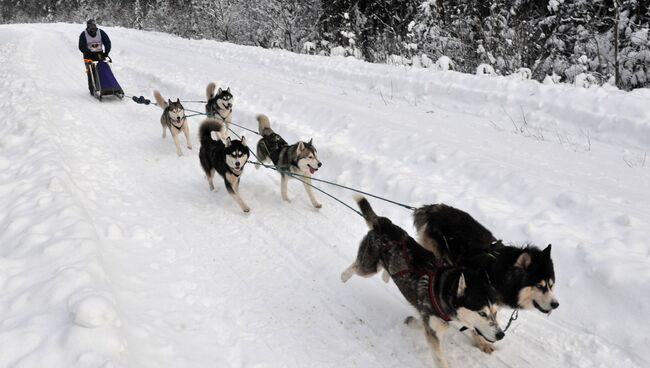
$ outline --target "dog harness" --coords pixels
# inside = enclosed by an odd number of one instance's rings
[[[232,109],[229,109],[228,111],[229,113],[224,117],[220,115],[222,114],[220,114],[218,109],[217,108],[216,113],[223,122],[226,122],[227,117],[231,115],[232,113]]]
[[[439,300],[435,292],[435,284],[436,280],[447,267],[444,262],[436,262],[434,270],[413,269],[411,261],[411,257],[408,251],[407,244],[407,239],[402,239],[398,244],[405,262],[408,265],[406,269],[399,271],[391,276],[396,277],[415,275],[418,277],[427,276],[428,278],[428,283],[427,287],[429,300],[435,311],[437,316],[447,322],[452,320],[451,316],[447,313],[446,313]]]
[[[268,155],[269,155],[272,161],[277,166],[283,148],[289,147],[288,143],[277,133],[273,133],[264,138],[264,140]],[[292,165],[297,166],[297,162],[291,162]]]
[[[237,174],[234,172],[233,172],[232,168],[228,167],[228,172],[229,170],[230,174],[234,175],[236,177],[240,177],[243,173],[243,167],[245,166],[241,166],[240,172],[241,173]]]
[[[170,119],[170,124],[176,128],[180,130],[183,126],[185,123],[185,118],[181,119],[182,123],[180,125],[180,126],[175,125],[173,121],[171,120]]]
[[[437,315],[442,319],[447,322],[451,321],[452,319],[444,310],[438,300],[434,291],[434,287],[436,279],[445,268],[442,266],[437,266],[435,272],[429,271],[425,273],[428,275],[428,291],[430,300],[435,310]]]

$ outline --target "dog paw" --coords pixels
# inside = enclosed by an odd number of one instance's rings
[[[384,268],[382,275],[382,279],[385,283],[389,283],[390,279],[390,274]]]
[[[250,208],[248,207],[246,207],[242,209],[244,211],[242,212],[248,213],[250,212]]]
[[[177,154],[179,157],[184,155],[182,153],[181,151],[177,151]]]
[[[485,341],[484,342],[478,343],[475,345],[483,352],[489,354],[493,353],[496,349],[495,349],[494,345],[491,344]]]
[[[349,270],[345,270],[347,271],[342,272],[340,277],[342,282],[344,283],[348,281],[351,278],[352,274]]]
[[[410,327],[415,328],[419,328],[423,327],[421,321],[417,318],[413,316],[408,316],[404,321],[405,324]]]
[[[190,150],[191,150],[194,148],[190,145],[189,145],[186,147]]]
[[[318,203],[316,203],[312,205],[314,206],[314,207],[318,209],[322,208],[322,204]]]
[[[288,203],[291,203],[291,200],[287,198],[283,198],[283,202],[284,201]]]

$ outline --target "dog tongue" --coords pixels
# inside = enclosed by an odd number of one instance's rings
[[[316,172],[316,170],[310,167],[309,168],[311,174],[312,174]]]

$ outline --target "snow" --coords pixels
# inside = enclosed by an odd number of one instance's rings
[[[160,139],[159,108],[108,99],[101,103],[90,98],[76,41],[83,25],[0,25],[0,103],[5,117],[0,125],[0,329],[0,367],[431,367],[433,358],[421,333],[401,323],[412,311],[393,284],[384,284],[379,277],[340,283],[339,273],[350,264],[367,227],[356,214],[319,193],[323,209],[313,209],[299,182],[288,185],[292,203],[281,202],[277,173],[246,167],[240,189],[253,211],[243,215],[222,187],[212,194],[199,166],[198,147],[179,158],[170,139]],[[650,92],[642,89],[631,92],[492,77],[366,63],[350,58],[303,55],[118,28],[106,28],[113,42],[114,73],[128,94],[149,96],[155,87],[167,98],[203,100],[206,83],[215,80],[235,93],[234,121],[254,129],[256,113],[267,113],[275,130],[291,141],[313,138],[324,167],[315,175],[412,205],[442,202],[466,210],[500,237],[514,243],[552,244],[560,308],[548,317],[534,311],[524,311],[489,357],[472,346],[468,337],[451,328],[443,345],[451,367],[649,367],[646,317],[650,312],[650,195],[650,175],[646,155],[650,147]],[[389,217],[413,234],[409,210],[371,199],[376,212]],[[350,192],[322,186],[350,204]],[[194,138],[201,119],[189,120]],[[253,145],[258,137],[236,128]],[[504,325],[511,311],[504,309],[499,318]],[[187,103],[186,107],[201,110],[203,105]]]
[[[532,77],[532,71],[528,68],[520,68],[508,76],[508,78],[516,80],[530,80]]]
[[[557,12],[560,7],[561,6],[559,5],[564,3],[564,0],[548,0],[548,3],[547,8],[549,11],[549,12],[553,13]]]
[[[308,53],[313,52],[316,48],[316,47],[315,43],[311,42],[304,42],[302,48],[303,52]]]
[[[648,42],[648,28],[644,28],[636,31],[632,33],[632,35],[630,39],[631,40],[633,44],[640,46],[646,45]]]
[[[454,68],[454,64],[452,60],[448,57],[443,55],[443,56],[439,57],[435,64],[436,66],[436,70],[441,71],[453,70]]]
[[[493,67],[489,64],[481,64],[477,67],[476,71],[476,75],[481,76],[494,76],[496,73]]]

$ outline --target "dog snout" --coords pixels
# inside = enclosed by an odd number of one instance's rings
[[[499,330],[495,335],[495,337],[497,341],[503,339],[505,337],[505,333],[501,330]]]
[[[552,309],[555,309],[559,307],[559,302],[558,302],[554,300],[554,301],[551,302],[550,305]]]
[[[317,165],[318,167],[319,169],[322,165],[321,161],[320,163],[319,161]]]
[[[240,166],[240,162],[235,162],[235,166],[238,167]]]

